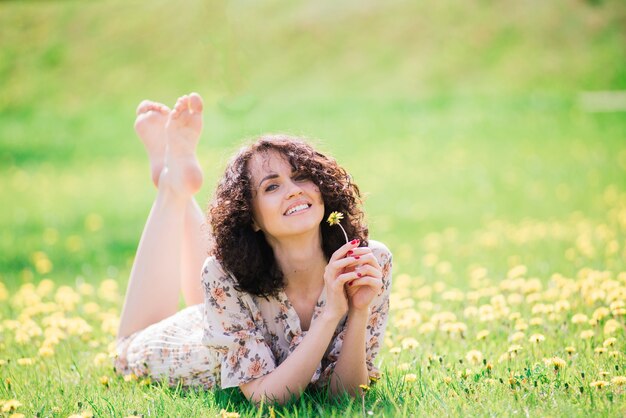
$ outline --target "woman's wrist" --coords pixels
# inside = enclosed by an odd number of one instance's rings
[[[349,309],[348,314],[348,319],[352,318],[359,319],[368,318],[370,313],[370,308],[369,306],[365,308],[359,309],[355,308],[351,306]]]

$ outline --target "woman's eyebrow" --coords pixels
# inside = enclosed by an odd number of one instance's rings
[[[275,172],[264,177],[259,183],[258,187],[260,187],[263,182],[270,179],[278,178],[280,176],[277,174]]]

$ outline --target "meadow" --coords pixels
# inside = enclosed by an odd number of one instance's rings
[[[624,416],[626,410],[626,112],[590,113],[579,101],[581,91],[626,90],[626,7],[618,0],[595,1],[423,3],[391,2],[247,3],[189,2],[182,10],[163,0],[147,3],[112,1],[83,4],[72,2],[0,2],[0,362],[0,416],[280,416]],[[305,135],[346,167],[364,193],[371,237],[387,244],[395,256],[390,318],[379,362],[383,375],[356,399],[330,399],[312,392],[285,406],[253,408],[237,390],[206,391],[168,387],[148,379],[117,376],[112,368],[113,343],[133,256],[155,193],[143,149],[132,129],[136,104],[144,97],[173,104],[178,95],[197,90],[205,99],[205,129],[198,149],[206,180],[196,200],[205,208],[228,158],[246,139],[267,131]]]

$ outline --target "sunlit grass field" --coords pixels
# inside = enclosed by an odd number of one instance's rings
[[[70,2],[1,2],[0,14],[0,415],[68,417],[77,414],[99,416],[286,416],[624,416],[626,410],[626,112],[590,113],[579,104],[580,91],[626,89],[625,8],[619,1],[560,2],[436,4],[346,2],[342,5],[281,3],[277,6],[191,2],[180,11],[164,0],[150,3],[107,1],[86,5]],[[158,382],[117,376],[112,368],[113,343],[132,259],[155,192],[143,148],[132,130],[135,107],[143,97],[173,104],[177,95],[196,90],[205,97],[205,129],[198,149],[206,181],[196,200],[205,207],[228,158],[246,139],[267,131],[304,135],[346,167],[364,193],[371,238],[387,243],[394,255],[394,282],[387,333],[378,361],[384,376],[359,398],[332,400],[313,392],[284,407],[251,407],[237,390],[204,391],[165,387]]]

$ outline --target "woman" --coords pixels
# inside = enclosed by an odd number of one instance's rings
[[[196,93],[179,98],[173,110],[155,102],[141,102],[135,127],[148,152],[157,195],[143,232],[131,273],[119,329],[116,368],[120,373],[169,378],[169,384],[239,387],[247,398],[258,403],[263,398],[282,403],[299,394],[310,384],[317,388],[328,385],[332,394],[359,394],[359,386],[380,375],[373,363],[383,337],[387,319],[391,278],[391,254],[382,244],[367,240],[359,191],[345,171],[331,159],[319,153],[297,138],[285,136],[263,136],[253,144],[242,149],[228,165],[209,210],[211,246],[202,213],[192,197],[201,187],[202,174],[194,152],[202,129],[202,100]],[[342,224],[352,241],[346,243],[341,229],[324,222],[332,210],[344,213]],[[178,300],[181,289],[188,307],[177,313]]]

